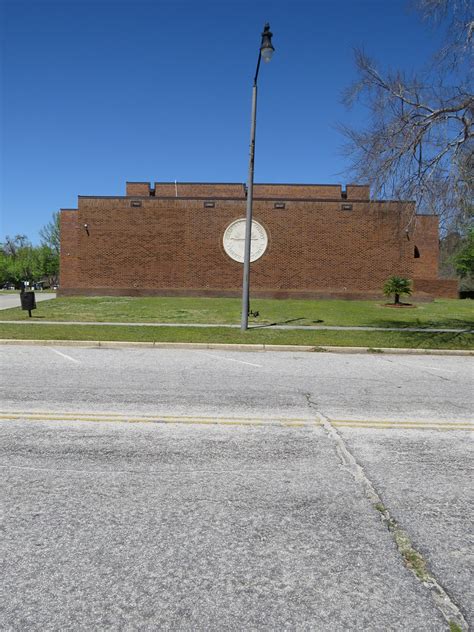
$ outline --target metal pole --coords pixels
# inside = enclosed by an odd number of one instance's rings
[[[248,329],[249,301],[250,273],[251,237],[252,222],[254,166],[255,150],[256,118],[257,96],[257,80],[261,57],[261,52],[259,55],[252,93],[251,133],[250,138],[249,164],[247,194],[246,217],[246,223],[244,253],[243,282],[242,299],[241,332]]]

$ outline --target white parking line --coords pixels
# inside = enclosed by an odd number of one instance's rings
[[[244,361],[223,356],[205,353],[201,353],[201,354],[211,358],[230,361],[252,366],[259,368],[263,368],[263,365],[261,365]]]
[[[431,366],[419,365],[419,369],[420,368],[431,370],[444,372],[448,372],[455,373],[456,371],[449,369],[443,368],[439,368]]]
[[[426,365],[413,364],[409,364],[402,362],[397,362],[398,366],[403,366],[409,368],[422,369],[445,372],[456,373],[456,370],[448,369],[444,367],[437,367]],[[394,363],[394,361],[386,358],[381,358],[385,361],[390,363]]]
[[[75,359],[70,356],[59,351],[55,349],[51,349],[51,351],[52,351],[64,358],[69,360],[75,363],[80,363],[79,360]]]

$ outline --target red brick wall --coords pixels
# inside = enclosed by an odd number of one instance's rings
[[[244,185],[240,183],[183,183],[177,182],[175,183],[155,183],[155,194],[158,198],[160,196],[183,197],[197,197],[212,198],[217,197],[231,198],[235,197],[240,198],[245,198],[245,192]]]
[[[150,196],[150,184],[143,182],[126,182],[126,196]]]
[[[349,200],[358,199],[369,200],[370,196],[370,187],[367,185],[347,185],[346,188],[347,199]]]
[[[439,247],[439,235],[438,216],[418,215],[416,217],[414,231],[412,238],[413,250],[413,257],[416,245],[420,256],[414,260],[414,278],[425,279],[438,279]]]
[[[275,184],[254,184],[254,198],[287,199],[341,199],[341,185],[305,185]]]
[[[149,183],[133,182],[126,182],[126,196],[133,196],[179,197],[207,197],[211,198],[216,197],[230,197],[245,198],[245,186],[241,183],[183,183],[179,182],[163,183],[155,182],[153,186]]]
[[[155,183],[153,187],[147,183],[127,183],[127,197],[80,197],[78,210],[64,210],[61,214],[61,293],[114,294],[240,295],[242,281],[242,265],[230,259],[223,250],[222,239],[226,227],[234,220],[245,216],[245,186],[240,183]],[[341,185],[312,185],[256,184],[254,190],[254,218],[267,229],[269,243],[266,253],[252,265],[251,287],[254,295],[288,297],[318,297],[333,296],[355,298],[380,296],[382,284],[392,274],[413,278],[415,292],[450,297],[457,297],[457,281],[438,279],[438,224],[436,216],[417,216],[416,223],[410,222],[415,210],[412,203],[382,202],[369,201],[370,191],[368,186],[348,185],[343,199]],[[284,200],[285,209],[274,209],[275,200]],[[204,207],[205,199],[214,201],[214,208]],[[415,244],[421,257],[414,259]],[[341,210],[350,200],[351,210]]]
[[[245,185],[241,183],[197,183],[179,182],[163,183],[155,182],[153,187],[150,183],[134,182],[126,182],[126,196],[151,196],[153,191],[155,197],[172,197],[245,198]],[[321,185],[305,184],[301,185],[283,184],[254,184],[254,198],[287,199],[342,199],[342,185]],[[357,185],[347,185],[347,199],[369,200],[369,187]]]
[[[80,282],[79,259],[80,251],[79,251],[78,210],[61,210],[60,215],[60,230],[61,238],[60,261],[60,286],[69,287],[77,287]]]
[[[416,278],[414,281],[414,292],[423,292],[430,295],[442,298],[459,298],[459,282],[455,279],[420,279]]]
[[[205,208],[203,200],[150,197],[140,199],[142,207],[132,207],[130,197],[104,198],[80,197],[75,230],[63,220],[63,250],[76,239],[76,260],[65,255],[62,259],[61,288],[64,292],[126,293],[175,291],[239,294],[242,282],[242,265],[230,259],[224,251],[222,244],[223,233],[231,221],[245,216],[245,199],[215,199],[215,208]],[[352,201],[352,211],[341,211],[340,187],[322,187],[318,188],[315,202],[297,199],[304,187],[287,191],[286,209],[275,209],[273,200],[254,199],[254,218],[265,226],[269,239],[268,249],[262,258],[252,264],[252,291],[274,295],[333,294],[350,295],[380,293],[384,281],[392,274],[414,277],[413,242],[406,239],[404,232],[410,210],[404,204]],[[271,188],[263,191],[279,197],[283,189],[276,185],[256,185]],[[324,190],[328,196],[336,188],[340,197],[324,200]],[[89,235],[82,227],[88,223]]]

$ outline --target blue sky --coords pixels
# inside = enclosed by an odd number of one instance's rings
[[[427,62],[437,43],[435,34],[411,11],[406,0],[288,0],[284,1],[182,0],[2,0],[2,52],[1,235],[25,233],[36,243],[39,230],[59,208],[76,208],[77,195],[124,195],[125,181],[204,181],[245,182],[247,173],[251,88],[263,24],[270,21],[276,53],[271,63],[260,68],[255,175],[256,182],[286,182],[345,183],[347,162],[341,150],[343,140],[335,125],[339,122],[363,124],[366,114],[362,106],[348,112],[341,104],[341,92],[355,77],[352,48],[360,45],[384,67],[401,67],[412,71]]]

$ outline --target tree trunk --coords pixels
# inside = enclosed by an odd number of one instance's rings
[[[395,303],[396,305],[400,304],[400,295],[397,293],[395,293]]]

